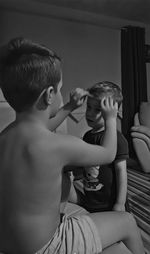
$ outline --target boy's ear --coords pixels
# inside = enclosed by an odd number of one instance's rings
[[[51,105],[53,100],[54,90],[55,89],[51,86],[47,88],[44,93],[43,96],[44,101],[46,105]]]

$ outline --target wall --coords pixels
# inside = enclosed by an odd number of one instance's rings
[[[92,84],[100,80],[110,80],[119,84],[120,84],[121,75],[120,70],[120,30],[109,29],[91,25],[72,22],[36,15],[6,10],[1,10],[0,20],[1,18],[0,27],[1,34],[0,43],[4,43],[11,38],[17,36],[25,36],[42,43],[55,50],[63,59],[63,77],[64,85],[62,89],[62,93],[64,98],[64,102],[68,101],[70,91],[75,87],[81,87],[86,88]],[[78,125],[68,118],[68,132],[74,135],[81,136],[84,131],[87,127],[83,117],[84,107],[76,112],[78,119],[82,119]]]

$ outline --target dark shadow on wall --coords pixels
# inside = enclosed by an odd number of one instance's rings
[[[130,134],[130,129],[132,126],[135,113],[138,112],[140,103],[143,101],[147,101],[147,79],[146,72],[145,49],[145,29],[140,27],[135,27],[130,26],[121,28],[121,68],[122,90],[124,100],[123,101],[123,112],[122,127],[122,131],[128,141],[129,145],[129,151],[130,157],[136,157],[133,149],[132,142]]]
[[[3,40],[4,38],[5,31],[4,16],[4,9],[0,7],[0,45],[5,42]]]

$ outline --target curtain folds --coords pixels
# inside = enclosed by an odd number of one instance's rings
[[[132,141],[130,135],[130,129],[133,124],[133,119],[135,114],[138,110],[141,101],[147,101],[147,81],[146,72],[145,49],[145,28],[128,26],[121,29],[121,77],[123,98],[123,112],[122,127],[122,131],[128,141],[129,145],[129,152],[131,157],[134,157],[134,154],[132,145]]]

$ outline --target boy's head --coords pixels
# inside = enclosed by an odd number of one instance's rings
[[[101,109],[100,107],[102,98],[107,97],[112,97],[114,101],[118,103],[118,107],[120,106],[123,99],[122,93],[120,87],[113,83],[108,81],[103,81],[95,84],[90,88],[88,90],[91,96],[89,96],[87,100],[86,117],[87,124],[94,129],[99,129],[104,126],[104,121],[101,113]]]
[[[16,112],[22,112],[31,108],[39,97],[45,93],[50,86],[56,94],[57,90],[57,87],[61,79],[61,72],[60,59],[55,53],[44,46],[33,42],[30,40],[23,38],[15,38],[10,41],[3,49],[3,57],[1,57],[0,62],[1,90],[2,89],[4,96],[8,102]]]

